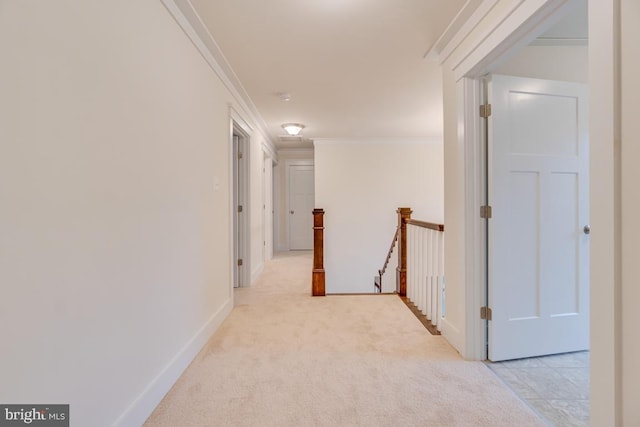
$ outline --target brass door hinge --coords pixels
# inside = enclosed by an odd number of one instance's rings
[[[485,205],[480,207],[480,217],[484,219],[488,219],[492,218],[492,207],[488,205]]]
[[[238,259],[237,261],[237,265],[240,266],[244,265],[243,264],[243,260],[242,259]]]
[[[492,312],[491,308],[487,307],[481,307],[480,318],[486,320],[492,320]]]
[[[491,104],[483,104],[485,105],[480,105],[480,117],[483,118],[487,118],[491,116],[492,110]]]

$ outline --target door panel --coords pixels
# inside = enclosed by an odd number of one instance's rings
[[[588,237],[581,231],[588,222],[588,178],[587,87],[580,84],[503,76],[492,76],[488,86],[488,96],[493,110],[489,122],[489,199],[493,209],[493,217],[489,222],[489,285],[488,289],[492,318],[489,322],[489,359],[494,361],[589,349],[588,254]]]
[[[509,192],[513,195],[509,208],[509,217],[513,219],[506,224],[508,235],[512,237],[510,243],[511,249],[507,254],[506,265],[512,267],[505,270],[505,274],[512,285],[508,289],[509,295],[507,308],[509,320],[534,318],[540,315],[538,265],[539,243],[537,238],[539,231],[539,198],[529,196],[539,194],[539,174],[535,172],[515,172],[510,174]]]
[[[289,173],[289,178],[290,216],[289,227],[290,250],[309,250],[313,249],[313,217],[312,213],[315,204],[314,185],[314,170],[313,166],[301,165],[291,165]]]

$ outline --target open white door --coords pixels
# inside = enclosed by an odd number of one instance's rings
[[[589,335],[588,136],[587,86],[582,84],[493,75],[488,84],[488,97],[493,110],[489,118],[488,191],[493,218],[489,220],[488,300],[492,315],[489,325],[489,359],[495,361],[589,349]]]

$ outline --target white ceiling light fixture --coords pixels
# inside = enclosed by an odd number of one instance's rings
[[[297,136],[302,130],[305,126],[301,124],[297,123],[286,123],[282,125],[282,128],[286,131],[288,135],[295,136]]]

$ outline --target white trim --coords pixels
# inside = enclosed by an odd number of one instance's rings
[[[313,158],[314,154],[314,148],[283,148],[278,150],[278,154],[283,157],[287,157],[288,154],[294,154],[296,155],[307,154],[309,158]]]
[[[263,142],[262,147],[262,151],[265,153],[267,157],[271,158],[274,163],[277,163],[277,160],[278,154],[274,149],[272,146],[265,142]]]
[[[479,23],[493,8],[497,4],[499,0],[468,0],[456,17],[455,17],[436,42],[425,55],[424,58],[430,60],[435,61],[441,64],[448,59],[451,54],[470,33],[476,28]]]
[[[251,284],[253,284],[260,276],[264,270],[264,262],[261,262],[257,267],[251,274]]]
[[[456,71],[456,76],[485,74],[492,67],[508,57],[508,53],[511,53],[529,44],[558,19],[553,20],[553,16],[560,16],[565,9],[575,6],[576,0],[527,0],[509,14],[494,31],[489,34],[484,42],[460,63]]]
[[[364,137],[360,137],[356,138],[319,138],[313,139],[313,145],[335,145],[358,144],[443,144],[443,137],[417,137],[413,138],[403,137],[396,138],[390,137],[374,137],[370,138]]]
[[[442,58],[453,59],[449,67],[453,70],[456,81],[465,76],[477,76],[487,71],[489,67],[506,57],[505,53],[517,47],[523,46],[529,43],[554,21],[549,20],[562,9],[572,7],[576,4],[576,0],[519,0],[500,10],[499,15],[495,17],[496,25],[485,29],[480,34],[474,34],[473,42],[462,51],[456,52],[455,58],[450,58],[477,26],[477,24],[491,12],[496,4],[496,0],[485,0],[470,19],[471,24],[462,28],[460,33],[454,37],[448,45],[443,49]]]
[[[263,152],[263,170],[262,174],[263,200],[263,209],[262,213],[263,225],[263,261],[265,262],[273,258],[274,239],[274,210],[273,167],[273,160],[268,154]]]
[[[240,106],[258,126],[267,144],[275,151],[274,137],[269,132],[266,123],[223,54],[202,20],[189,0],[161,0],[165,7],[192,42],[212,69],[231,93]]]
[[[446,316],[442,320],[442,328],[441,333],[444,338],[456,349],[464,348],[465,343],[465,339],[461,331],[453,324],[449,322]],[[466,356],[461,353],[462,356],[466,358]]]
[[[235,123],[249,136],[255,132],[253,128],[245,119],[233,106],[229,104],[230,116]]]
[[[465,282],[467,286],[465,292],[465,298],[467,305],[465,320],[466,338],[463,357],[474,360],[483,360],[486,356],[485,342],[486,338],[486,321],[479,319],[480,307],[485,305],[486,298],[485,273],[486,268],[485,237],[484,220],[480,218],[480,206],[484,204],[485,194],[485,176],[486,172],[484,162],[483,138],[479,138],[483,125],[478,113],[479,105],[483,102],[481,81],[475,79],[464,78],[458,82],[458,103],[465,107],[458,110],[458,123],[464,123],[458,130],[458,144],[464,146],[465,176],[465,226],[466,230],[465,239],[465,258],[466,262],[465,273]],[[474,136],[468,133],[474,131]]]
[[[143,425],[146,420],[189,365],[203,348],[232,310],[234,300],[230,298],[217,310],[178,352],[131,404],[115,422],[113,426],[132,426]]]
[[[529,44],[531,46],[588,46],[588,38],[585,37],[581,38],[572,38],[550,37],[538,37]]]
[[[230,242],[231,246],[232,262],[230,267],[232,275],[230,277],[234,277],[235,260],[236,254],[234,246],[236,238],[233,222],[237,212],[237,204],[233,202],[236,190],[236,182],[234,174],[236,160],[234,156],[233,137],[234,133],[238,133],[240,137],[240,147],[242,150],[244,166],[243,170],[242,187],[240,191],[243,197],[243,201],[238,201],[243,207],[243,215],[241,216],[243,223],[243,241],[241,245],[242,252],[237,255],[243,260],[242,274],[239,278],[240,287],[249,287],[252,282],[251,267],[252,263],[251,256],[251,225],[250,221],[252,208],[251,203],[251,187],[250,183],[251,177],[251,137],[249,132],[251,129],[236,113],[231,107],[230,110],[230,132],[229,137],[230,159],[230,192],[231,196],[230,205],[230,217],[232,222],[230,224],[231,236]],[[234,284],[232,281],[231,286],[232,293]]]

